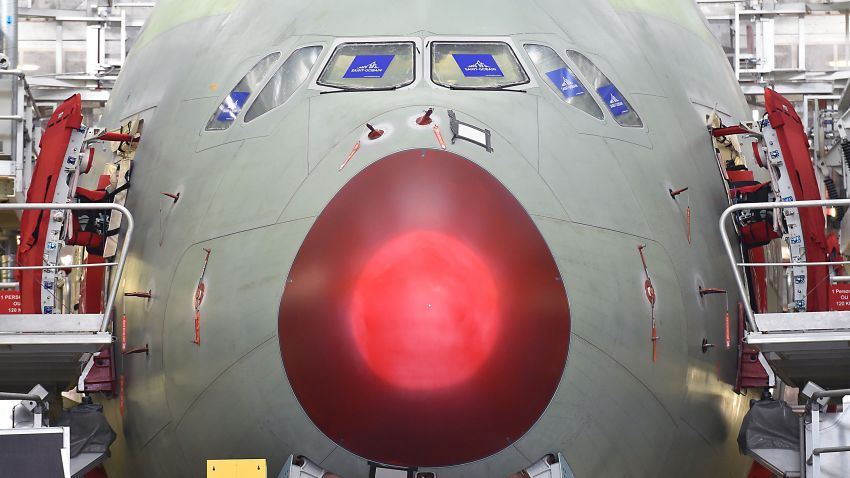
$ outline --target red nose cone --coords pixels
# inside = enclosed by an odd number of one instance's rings
[[[295,393],[310,418],[330,438],[357,455],[379,462],[407,466],[447,466],[478,460],[499,451],[523,435],[539,417],[554,394],[566,361],[570,330],[567,299],[555,261],[533,221],[506,188],[484,170],[461,157],[444,151],[414,150],[385,157],[356,176],[331,201],[310,230],[292,266],[280,308],[279,335],[286,372]]]
[[[351,304],[351,319],[354,337],[359,350],[374,373],[393,386],[417,390],[428,390],[462,383],[476,373],[492,352],[500,327],[497,288],[488,266],[474,250],[458,240],[437,232],[415,231],[391,240],[370,258],[354,288]]]

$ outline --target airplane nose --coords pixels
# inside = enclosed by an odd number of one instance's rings
[[[561,378],[568,354],[570,322],[567,298],[557,265],[541,233],[517,199],[486,170],[459,155],[439,150],[411,150],[390,155],[369,166],[343,187],[316,219],[292,265],[280,305],[279,336],[285,371],[295,394],[308,416],[331,440],[360,456],[381,463],[408,466],[449,466],[477,460],[497,452],[527,433],[551,400]]]

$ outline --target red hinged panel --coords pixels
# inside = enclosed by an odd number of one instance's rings
[[[809,142],[800,118],[789,101],[771,89],[765,88],[765,103],[770,124],[776,131],[777,135],[794,191],[796,200],[800,201],[821,199],[821,194],[809,152]],[[799,213],[802,225],[807,262],[827,262],[827,248],[825,232],[826,222],[821,208],[800,208]],[[828,268],[824,266],[809,266],[808,271],[807,312],[825,311],[828,309]]]
[[[72,130],[81,128],[82,123],[81,98],[78,93],[67,100],[55,110],[49,121],[40,143],[41,150],[36,163],[27,197],[27,203],[52,203],[59,173],[71,138]],[[20,246],[17,255],[17,266],[43,266],[43,256],[50,213],[49,211],[28,210],[23,212],[21,219]],[[22,300],[22,312],[33,314],[41,313],[41,280],[42,272],[38,270],[19,271],[16,275],[20,284]]]

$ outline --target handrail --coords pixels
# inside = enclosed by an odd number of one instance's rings
[[[839,446],[835,447],[824,447],[816,448],[812,450],[812,455],[820,455],[822,454],[833,453],[850,452],[850,446]],[[813,458],[809,458],[808,463],[811,464]]]
[[[72,269],[105,267],[109,267],[119,265],[115,262],[111,262],[109,263],[83,264],[64,265],[62,264],[53,265],[31,266],[8,266],[0,267],[0,271],[36,270]]]
[[[740,295],[740,298],[744,305],[748,323],[752,331],[759,332],[749,298],[749,293],[738,270],[739,267],[749,267],[746,262],[738,263],[727,231],[726,224],[729,218],[733,213],[745,210],[768,209],[772,210],[794,208],[850,206],[850,199],[839,199],[837,200],[821,200],[753,203],[743,203],[730,206],[721,214],[719,221],[719,228],[729,262],[733,270]],[[842,263],[819,263],[794,262],[786,264],[782,262],[782,266],[837,265]]]
[[[810,414],[812,429],[812,451],[810,456],[804,456],[805,464],[812,465],[814,469],[814,477],[821,477],[820,462],[820,455],[825,454],[850,452],[850,446],[820,447],[820,408],[817,400],[824,398],[842,398],[850,395],[850,389],[837,389],[835,390],[821,390],[814,393],[808,399],[806,403],[806,411]],[[819,458],[817,464],[815,464],[815,457]]]
[[[68,204],[46,203],[24,203],[20,204],[10,203],[2,203],[0,207],[0,211],[5,210],[99,210],[108,209],[120,212],[126,220],[126,234],[122,242],[121,253],[117,262],[100,264],[86,265],[88,267],[102,267],[117,266],[105,307],[103,320],[100,329],[101,333],[106,331],[110,320],[121,277],[123,273],[134,227],[134,218],[128,209],[122,205],[114,203],[72,203]],[[58,264],[53,266],[20,266],[29,269],[60,269],[72,267]],[[11,268],[2,268],[6,270]]]
[[[10,393],[8,392],[0,392],[0,400],[11,400],[32,401],[38,404],[37,412],[42,413],[47,412],[47,407],[43,398],[37,395],[33,394]]]
[[[807,405],[811,405],[811,403],[816,401],[822,398],[842,398],[850,394],[850,389],[838,389],[834,390],[825,390],[814,392],[807,402]]]

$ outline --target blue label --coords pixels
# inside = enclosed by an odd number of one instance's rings
[[[558,89],[560,90],[564,97],[568,99],[586,94],[586,90],[576,77],[566,68],[562,68],[557,70],[546,73],[547,76]]]
[[[491,54],[452,54],[453,57],[463,73],[467,77],[503,77],[504,75],[502,71]]]
[[[623,96],[612,83],[608,85],[604,86],[597,89],[600,96],[613,114],[618,117],[630,112]]]
[[[219,113],[216,119],[221,122],[231,122],[236,119],[250,96],[250,92],[242,92],[234,91],[228,96],[220,107]]]
[[[352,62],[343,78],[382,78],[394,58],[394,55],[357,55]]]

